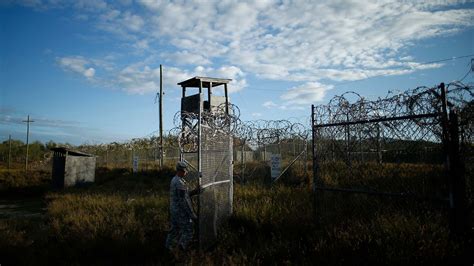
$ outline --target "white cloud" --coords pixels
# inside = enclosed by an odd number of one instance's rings
[[[123,17],[122,20],[122,24],[132,31],[137,31],[141,30],[144,24],[144,21],[140,16],[126,12]]]
[[[93,78],[95,74],[95,70],[93,67],[89,67],[92,63],[88,60],[82,57],[78,56],[74,57],[66,57],[58,58],[57,61],[60,66],[65,70],[74,72],[80,74],[89,79]]]
[[[229,83],[229,93],[231,93],[236,92],[241,90],[247,86],[247,81],[246,81],[244,72],[239,68],[235,66],[227,66],[225,65],[212,72],[211,70],[210,74],[216,77],[223,78],[228,78],[233,80]]]
[[[416,62],[416,58],[408,52],[410,47],[428,38],[449,36],[474,25],[474,8],[460,8],[457,1],[349,1],[205,1],[139,0],[139,7],[133,8],[114,3],[108,3],[98,0],[87,4],[83,1],[73,5],[81,14],[88,16],[99,29],[120,36],[133,49],[147,56],[157,55],[171,65],[180,67],[179,72],[191,75],[214,75],[233,79],[231,86],[235,92],[247,86],[244,73],[253,73],[257,78],[301,82],[301,88],[310,84],[318,84],[323,87],[322,81],[353,81],[381,75],[403,75],[430,68],[440,68],[441,64],[422,65]],[[138,68],[139,77],[130,79],[137,81],[134,86],[131,81],[124,82],[126,88],[145,88],[154,86],[154,72]],[[24,1],[25,5],[35,6],[40,5],[34,1]],[[130,89],[142,93],[145,89]],[[292,93],[285,93],[285,100]],[[95,71],[88,71],[89,77]],[[127,72],[120,74],[127,76]],[[125,69],[130,66],[121,66]]]
[[[105,1],[101,0],[77,0],[73,1],[75,8],[89,10],[87,11],[92,11],[94,12],[105,9],[107,7],[107,3]],[[55,1],[49,1],[52,2],[57,2]]]
[[[305,107],[301,106],[302,105],[287,104],[286,105],[282,105],[278,107],[279,109],[284,110],[305,110]]]
[[[107,81],[110,86],[117,87],[131,94],[140,94],[153,93],[157,91],[159,87],[159,81],[160,71],[159,67],[153,68],[147,65],[145,61],[127,66],[114,75],[116,78]],[[209,67],[198,66],[193,71],[189,71],[175,67],[167,66],[163,66],[163,84],[169,88],[180,88],[176,83],[186,80],[195,76],[205,76],[223,78],[228,78],[233,79],[229,85],[229,94],[243,89],[247,84],[244,77],[246,75],[238,68],[234,66],[224,66],[217,69]]]
[[[134,94],[143,94],[147,93],[156,92],[159,88],[159,67],[157,73],[156,69],[153,69],[147,66],[143,67],[132,65],[121,70],[118,74],[117,79],[111,82],[116,86],[129,93]]]
[[[149,44],[147,40],[140,40],[133,44],[133,47],[137,49],[139,51],[143,51],[147,49],[149,49]]]
[[[291,88],[280,97],[281,99],[286,101],[286,106],[295,105],[304,105],[314,103],[320,101],[322,101],[327,91],[333,89],[333,85],[327,85],[316,82],[308,82],[308,83],[295,87]]]
[[[178,65],[207,65],[211,64],[211,61],[200,54],[192,53],[186,50],[182,50],[184,51],[180,51],[173,53],[162,53],[162,56],[168,60]]]
[[[193,76],[206,76],[211,77],[222,78],[233,79],[230,83],[228,88],[230,93],[236,92],[241,90],[247,86],[247,82],[245,78],[245,74],[239,67],[233,66],[224,65],[217,69],[210,67],[197,66],[192,73],[193,73]]]
[[[163,1],[157,0],[139,0],[138,2],[140,3],[149,9],[153,11],[158,11],[161,6]]]
[[[262,106],[268,109],[271,109],[277,106],[277,104],[276,104],[272,101],[267,101],[263,103]]]
[[[90,78],[94,77],[95,73],[95,69],[93,68],[89,68],[85,70],[83,74],[85,77]]]
[[[418,40],[448,34],[473,25],[472,18],[474,13],[472,9],[448,9],[440,11],[444,4],[384,2],[315,2],[294,2],[281,4],[265,5],[265,9],[254,8],[247,12],[251,4],[227,2],[218,6],[217,13],[212,6],[204,13],[204,19],[191,17],[183,21],[179,20],[176,27],[169,27],[163,24],[157,25],[162,36],[172,36],[172,42],[178,48],[202,53],[207,58],[223,57],[247,71],[252,72],[263,78],[282,80],[317,81],[325,78],[337,81],[361,79],[376,75],[399,75],[426,68],[419,66],[413,68],[414,60],[407,55],[403,55],[404,50]],[[166,4],[153,6],[156,11],[163,11],[170,7]],[[187,10],[187,7],[172,7],[179,11]],[[209,21],[208,17],[216,17],[216,22]],[[240,21],[240,23],[231,23],[231,21]],[[438,67],[441,65],[432,65],[429,67]]]

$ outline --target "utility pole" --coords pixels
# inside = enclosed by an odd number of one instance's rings
[[[159,121],[160,141],[159,147],[160,153],[160,169],[162,169],[163,165],[163,158],[164,154],[163,147],[163,85],[162,70],[162,66],[160,63],[160,86],[159,105]]]
[[[11,167],[11,133],[9,136],[9,146],[8,161],[8,168],[10,171]]]
[[[29,127],[30,123],[35,122],[32,120],[30,120],[30,116],[28,114],[27,118],[28,119],[21,122],[27,122],[27,133],[26,146],[26,150],[25,167],[25,172],[27,172],[28,168],[28,160],[29,144]]]

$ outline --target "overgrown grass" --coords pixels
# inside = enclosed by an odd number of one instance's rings
[[[298,187],[281,184],[270,188],[262,182],[255,181],[243,185],[235,184],[234,201],[234,214],[220,232],[217,246],[211,251],[191,251],[184,261],[191,264],[252,264],[406,264],[417,264],[436,265],[458,263],[467,258],[468,245],[473,243],[470,237],[467,243],[450,236],[443,214],[423,207],[410,211],[410,203],[394,203],[374,212],[369,210],[361,216],[356,208],[351,215],[347,213],[351,208],[340,208],[348,201],[370,204],[374,198],[350,198],[326,197],[325,211],[331,219],[322,219],[313,205],[313,194],[307,186]],[[97,182],[89,188],[73,188],[48,193],[44,199],[49,203],[45,217],[35,219],[13,218],[0,220],[0,263],[11,264],[168,264],[177,262],[174,257],[165,250],[164,243],[168,227],[168,192],[172,169],[132,175],[128,170],[112,169],[100,169],[97,174]],[[377,206],[386,202],[371,203]]]
[[[29,170],[26,174],[24,170],[14,169],[15,170],[0,169],[0,196],[37,196],[45,193],[49,188],[51,181],[51,172],[40,170]]]

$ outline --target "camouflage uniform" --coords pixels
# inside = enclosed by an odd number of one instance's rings
[[[198,219],[192,208],[190,196],[187,186],[186,181],[182,178],[176,175],[173,178],[170,185],[170,211],[171,229],[166,240],[166,247],[171,250],[173,248],[178,244],[182,249],[186,249],[193,237],[193,219]]]

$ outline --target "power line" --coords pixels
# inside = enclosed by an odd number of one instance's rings
[[[471,69],[469,69],[467,73],[460,79],[459,80],[461,83],[469,74],[470,72],[471,74]]]
[[[443,62],[448,61],[452,61],[460,59],[474,56],[474,54],[467,54],[469,55],[456,56],[449,58],[442,59],[431,61],[430,61],[419,63],[419,65],[425,65]],[[337,84],[339,86],[361,81],[370,79],[378,77],[387,76],[392,76],[388,74],[382,74],[378,75],[370,76],[364,79],[355,80]]]
[[[458,80],[461,82],[470,74],[468,73],[474,72],[474,58],[472,58],[469,65],[469,69],[467,73],[460,79]]]
[[[442,62],[447,61],[460,59],[474,56],[474,54],[468,54],[470,55],[465,55],[461,56],[448,58],[444,59],[436,60],[437,61],[432,61],[421,63],[419,64],[424,65],[429,64]]]

